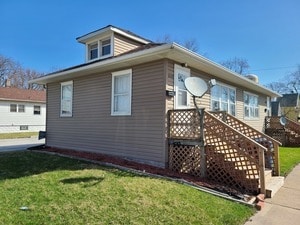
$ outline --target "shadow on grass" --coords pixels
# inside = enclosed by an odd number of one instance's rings
[[[0,180],[10,179],[14,179],[43,173],[48,172],[60,170],[71,170],[98,169],[104,170],[114,174],[115,176],[120,177],[133,177],[140,176],[135,174],[120,170],[112,167],[102,166],[82,160],[75,159],[37,152],[25,151],[20,152],[14,152],[0,153]],[[60,181],[64,183],[88,182],[93,184],[101,181],[104,179],[100,177],[86,177],[82,178],[71,178]]]
[[[84,184],[84,187],[90,187],[96,185],[104,180],[104,178],[103,177],[99,177],[92,176],[88,177],[80,177],[68,178],[60,180],[61,183],[66,184],[76,184],[80,183]]]

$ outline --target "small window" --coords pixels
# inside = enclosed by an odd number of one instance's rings
[[[34,105],[34,109],[33,114],[36,115],[40,115],[41,113],[41,107],[36,105]]]
[[[89,47],[89,59],[92,60],[98,58],[98,43],[96,42],[97,43],[90,44]]]
[[[73,89],[73,81],[71,81],[67,82],[61,83],[61,110],[60,115],[63,117],[71,117],[72,115],[72,107]]]
[[[244,117],[247,119],[255,119],[259,118],[259,111],[258,100],[258,96],[248,93],[245,92],[244,95]]]
[[[18,105],[18,112],[24,113],[25,111],[25,105]]]
[[[111,111],[111,115],[131,115],[131,95],[132,89],[131,91],[132,85],[132,70],[130,69],[126,70],[112,73],[112,94]]]
[[[102,49],[101,54],[101,56],[110,55],[111,53],[111,40],[109,39],[102,41],[101,44]]]
[[[10,104],[10,112],[17,112],[17,104]]]

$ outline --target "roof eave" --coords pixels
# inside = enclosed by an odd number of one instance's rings
[[[95,63],[86,65],[76,68],[59,72],[29,81],[31,83],[46,84],[50,82],[60,81],[70,79],[92,73],[94,72],[105,71],[131,66],[145,62],[166,58],[171,59],[178,62],[187,63],[189,67],[193,67],[203,71],[216,77],[216,78],[225,79],[230,82],[247,88],[271,97],[281,97],[281,95],[234,72],[202,56],[179,45],[175,43],[169,43],[171,44],[166,44],[156,47],[136,52],[105,60]]]

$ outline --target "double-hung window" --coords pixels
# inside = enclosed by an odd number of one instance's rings
[[[17,104],[10,104],[10,112],[17,112]]]
[[[234,116],[236,115],[236,89],[228,86],[217,84],[211,90],[211,99],[212,111],[225,111]]]
[[[61,83],[61,107],[60,116],[63,117],[71,117],[72,115],[72,109],[73,91],[73,81],[69,81],[67,82]]]
[[[25,105],[19,104],[18,107],[18,112],[22,112],[21,113],[25,112]]]
[[[127,69],[129,70],[125,70],[112,73],[112,92],[111,111],[111,115],[131,115],[131,108],[132,86],[132,69]]]
[[[258,119],[259,117],[259,111],[258,100],[258,96],[247,92],[244,92],[244,117],[247,119]]]
[[[101,56],[103,56],[110,55],[111,53],[111,40],[110,38],[102,41],[101,42]]]
[[[97,59],[98,57],[98,42],[96,42],[89,45],[89,51],[88,49],[89,53],[89,60]]]
[[[34,105],[34,107],[33,114],[36,115],[40,115],[41,113],[41,106],[37,105]]]

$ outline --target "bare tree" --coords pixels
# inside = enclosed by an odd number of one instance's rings
[[[29,84],[29,80],[36,78],[37,78],[44,75],[43,73],[40,73],[34,70],[22,68],[20,64],[17,62],[11,59],[4,56],[0,55],[0,86],[5,86],[6,80],[9,79],[10,81],[10,85],[13,87],[21,88],[26,89],[35,89],[39,90],[43,89],[43,87],[39,85],[33,84]]]
[[[285,77],[281,80],[270,83],[266,85],[269,88],[277,92],[282,94],[293,93],[300,93],[300,64],[297,69],[295,71],[291,72],[284,76]]]
[[[4,86],[7,79],[14,74],[16,74],[19,69],[20,65],[11,59],[0,55],[0,86]]]
[[[289,92],[289,89],[288,89],[286,84],[285,83],[281,81],[276,81],[278,82],[273,82],[266,85],[266,87],[267,87],[272,90],[279,93],[283,94]]]
[[[168,34],[167,34],[162,37],[163,38],[158,38],[156,41],[156,42],[161,43],[168,43],[177,42],[186,48],[194,52],[198,52],[199,50],[198,44],[196,39],[194,38],[188,39],[182,42],[180,41],[176,41]]]
[[[250,67],[247,60],[243,58],[233,57],[235,58],[230,59],[220,62],[220,64],[229,69],[237,73],[242,75],[246,75],[248,72]]]
[[[194,39],[185,40],[183,44],[183,46],[190,50],[194,52],[198,52],[199,48],[198,47],[197,40],[193,38]]]
[[[288,74],[286,78],[288,82],[287,84],[291,91],[295,93],[300,93],[300,65],[298,65],[297,71],[296,69],[293,73],[292,71],[292,73]]]

